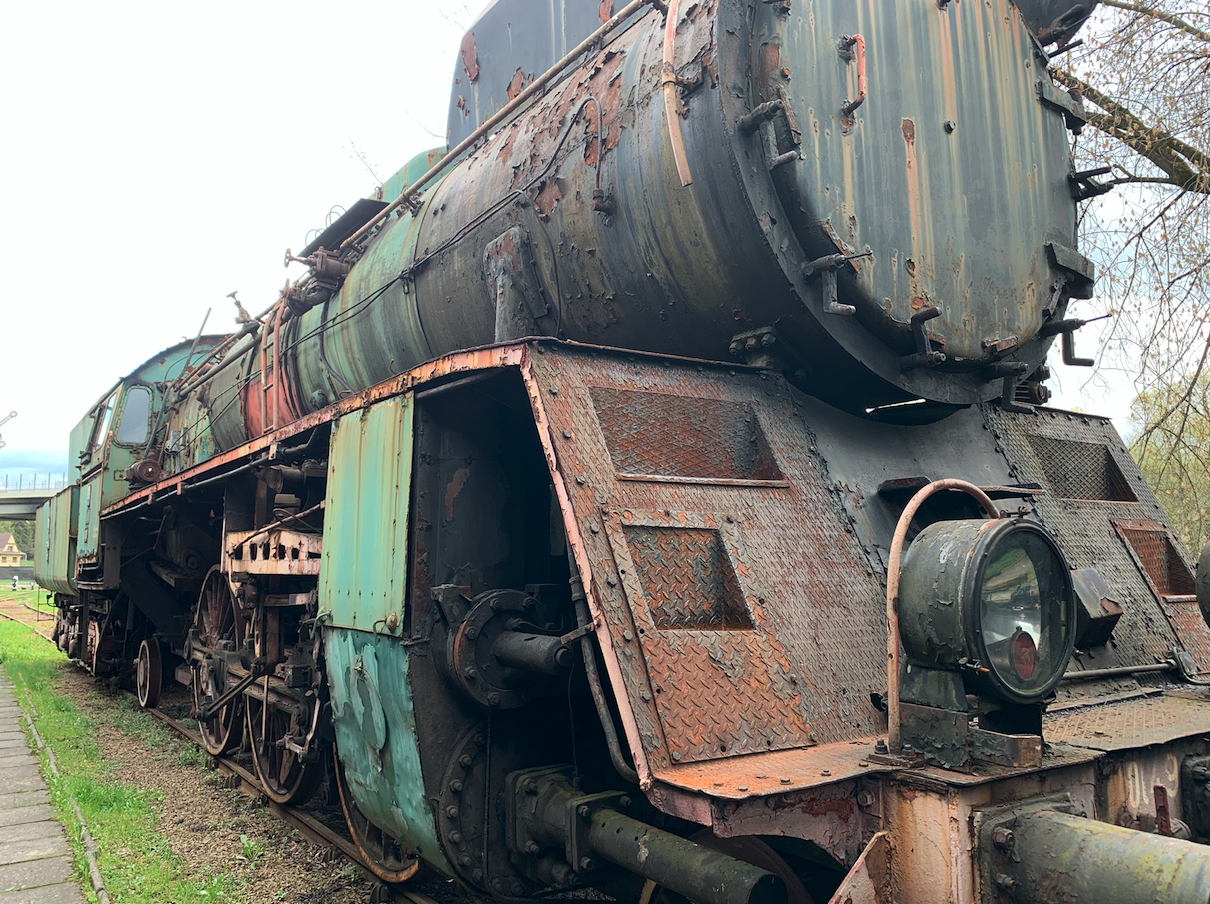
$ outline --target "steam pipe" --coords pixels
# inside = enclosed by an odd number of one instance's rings
[[[991,832],[992,844],[980,854],[996,859],[993,881],[1002,889],[1011,889],[1013,901],[1106,901],[1139,902],[1162,901],[1166,904],[1206,904],[1210,899],[1210,846],[1134,830],[1050,809],[1017,815],[1010,828],[1000,827]]]
[[[957,489],[967,493],[976,499],[992,519],[999,519],[999,511],[985,491],[969,482],[958,479],[944,479],[929,483],[914,495],[899,518],[890,550],[887,578],[886,613],[887,625],[888,689],[887,701],[888,711],[888,745],[890,752],[897,753],[901,748],[900,725],[900,687],[898,596],[902,555],[907,533],[914,516],[926,500],[939,491]]]
[[[603,858],[684,896],[696,904],[785,904],[788,895],[783,880],[768,871],[654,827],[607,808],[602,808],[593,813],[587,839],[589,848]]]

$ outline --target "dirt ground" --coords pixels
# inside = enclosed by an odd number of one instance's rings
[[[170,749],[150,748],[144,738],[128,735],[102,720],[95,735],[106,759],[115,764],[113,779],[160,792],[162,799],[157,805],[159,827],[169,841],[173,852],[184,860],[191,873],[233,873],[248,884],[243,900],[352,904],[369,901],[371,886],[345,859],[313,845],[267,810],[260,801],[224,787],[224,776],[200,765],[180,763],[181,752],[190,745],[174,740]],[[125,705],[123,698],[102,699],[92,677],[81,671],[68,673],[59,683],[58,691],[73,699],[81,708],[95,713],[109,705]]]

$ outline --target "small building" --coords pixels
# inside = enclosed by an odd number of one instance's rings
[[[12,534],[8,533],[0,533],[0,567],[19,567],[23,565],[27,554],[19,550]]]

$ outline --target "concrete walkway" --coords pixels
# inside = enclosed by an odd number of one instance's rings
[[[16,699],[12,682],[0,671],[0,904],[83,904],[84,899],[73,877],[71,856],[64,832],[50,808],[47,787],[40,773],[38,758],[31,752],[22,729],[21,710]]]

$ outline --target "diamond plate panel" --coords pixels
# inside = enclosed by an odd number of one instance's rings
[[[650,392],[626,391],[597,386],[591,389],[593,406],[615,468],[619,475],[677,477],[710,480],[778,480],[782,477],[751,403]]]
[[[743,525],[708,513],[623,511],[614,513],[608,530],[636,626],[637,639],[648,667],[654,698],[673,763],[696,762],[735,753],[801,747],[810,743],[811,727],[805,717],[798,679],[761,594],[755,589],[753,571],[740,536]]]
[[[628,551],[635,565],[648,610],[657,629],[744,630],[754,627],[732,564],[718,532],[713,530],[686,528],[636,527],[624,529]]]
[[[1198,699],[1169,696],[1152,697],[1049,714],[1044,718],[1044,734],[1049,743],[1062,743],[1104,751],[1121,750],[1166,743],[1182,738],[1210,732],[1210,698]]]
[[[873,707],[869,693],[885,689],[884,587],[851,528],[810,429],[784,380],[756,369],[545,344],[529,359],[531,396],[540,399],[552,464],[566,485],[572,524],[591,572],[591,598],[603,618],[616,668],[645,760],[653,770],[726,757],[844,741],[885,731],[885,716]],[[718,547],[698,533],[681,536],[698,564],[674,579],[681,591],[648,593],[631,549],[661,544],[654,536],[625,533],[638,527],[717,532],[753,625],[749,630],[658,628],[654,613],[675,619],[691,588],[721,587],[725,625],[730,578],[700,570]],[[711,447],[702,461],[679,450]],[[641,471],[676,480],[633,479]],[[660,555],[675,562],[674,550]]]
[[[1199,674],[1210,674],[1210,634],[1207,630],[1203,613],[1195,597],[1177,599],[1170,597],[1161,601],[1161,605],[1164,610],[1169,622],[1185,650],[1194,658]]]

